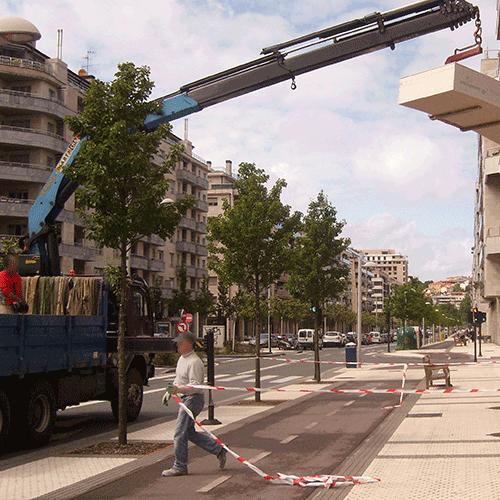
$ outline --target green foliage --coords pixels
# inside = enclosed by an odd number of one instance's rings
[[[191,290],[187,288],[187,271],[184,265],[178,270],[179,285],[179,289],[172,289],[172,298],[168,302],[169,315],[176,315],[178,310],[183,309],[188,312],[193,312],[195,309],[195,300],[193,299]]]
[[[271,300],[271,313],[273,317],[299,322],[311,318],[311,309],[309,303],[293,298],[284,299],[277,297],[273,297]]]
[[[394,294],[388,297],[384,311],[389,311],[391,315],[404,321],[405,320],[419,324],[424,317],[427,321],[432,321],[433,313],[433,308],[431,299],[426,298],[424,294],[426,287],[418,278],[410,276],[408,282],[403,285],[394,286]]]
[[[304,217],[300,229],[300,236],[296,236],[293,254],[293,267],[286,285],[287,288],[293,296],[309,303],[317,308],[327,300],[336,298],[345,288],[345,278],[348,274],[348,268],[339,262],[338,257],[350,244],[350,239],[339,237],[346,221],[337,221],[335,208],[331,204],[322,190],[318,195],[317,199],[309,204],[308,212]]]
[[[149,79],[149,67],[137,67],[130,63],[119,64],[115,80],[109,83],[94,79],[84,99],[85,111],[79,116],[67,116],[65,120],[74,135],[85,138],[74,165],[65,167],[65,174],[80,186],[77,192],[78,213],[85,223],[89,238],[94,239],[99,246],[119,248],[119,242],[126,242],[127,250],[142,237],[156,234],[162,238],[170,237],[186,209],[193,200],[183,200],[170,204],[161,204],[168,190],[169,182],[166,178],[180,156],[181,150],[175,146],[160,166],[151,163],[158,151],[161,141],[167,137],[171,127],[167,124],[159,126],[154,132],[146,133],[143,128],[143,122],[147,115],[160,111],[159,103],[147,101],[153,89],[153,83]]]
[[[205,318],[211,314],[215,313],[215,308],[216,300],[215,296],[210,292],[209,287],[209,280],[208,276],[205,276],[202,281],[200,291],[196,297],[194,301],[194,311],[199,313],[201,317]]]
[[[253,313],[243,312],[240,306],[240,313],[248,317],[252,316],[258,320],[261,314],[261,292],[277,280],[286,269],[290,260],[290,240],[297,226],[298,214],[290,216],[290,207],[281,203],[281,193],[286,184],[284,180],[278,180],[269,191],[265,185],[269,178],[262,169],[257,169],[254,164],[241,162],[238,173],[239,180],[233,185],[238,192],[238,198],[232,207],[224,199],[223,206],[223,213],[210,219],[208,225],[208,248],[211,255],[208,267],[217,273],[219,281],[225,285],[235,283],[253,295],[255,309]],[[242,306],[241,296],[238,300]]]
[[[461,324],[465,325],[468,324],[468,312],[472,310],[472,300],[470,294],[467,293],[462,301],[461,301],[459,309],[459,316]]]

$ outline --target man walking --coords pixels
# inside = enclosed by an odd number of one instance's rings
[[[181,334],[174,340],[177,344],[177,350],[181,354],[176,367],[176,376],[173,384],[166,392],[172,394],[179,394],[182,401],[192,412],[195,417],[200,413],[204,405],[204,392],[185,386],[190,385],[204,385],[204,367],[201,360],[194,351],[195,336],[190,331]],[[180,407],[178,413],[174,436],[174,448],[175,460],[172,468],[162,472],[162,476],[178,476],[188,474],[188,440],[212,454],[216,455],[221,469],[225,468],[226,458],[226,450],[219,444],[211,438],[207,434],[196,432],[194,422],[188,414]]]

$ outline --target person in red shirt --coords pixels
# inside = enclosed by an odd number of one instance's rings
[[[5,260],[6,264],[5,269],[0,274],[0,314],[13,314],[17,313],[13,306],[14,303],[23,303],[24,301],[22,297],[21,282],[21,278],[17,272],[18,262],[17,256],[13,255],[8,255]]]

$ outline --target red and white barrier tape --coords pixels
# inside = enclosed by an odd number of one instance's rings
[[[248,392],[262,392],[266,391],[275,392],[291,392],[314,393],[336,393],[340,394],[347,393],[388,394],[433,394],[442,393],[446,394],[451,393],[467,393],[490,392],[500,392],[500,388],[496,389],[453,389],[435,390],[431,391],[427,389],[408,390],[394,389],[385,389],[380,390],[374,389],[335,389],[325,390],[303,389],[262,388],[248,387],[250,388],[233,387],[198,385],[186,385],[186,387],[202,390],[239,391]]]
[[[234,452],[218,438],[201,424],[197,421],[192,412],[176,395],[171,395],[175,400],[195,423],[199,426],[202,431],[209,436],[224,448],[229,453],[241,463],[248,467],[262,478],[267,480],[273,484],[306,486],[330,488],[334,487],[358,484],[375,483],[381,480],[368,477],[344,476],[337,476],[321,475],[298,477],[300,476],[293,476],[277,473],[277,478],[269,475]]]
[[[438,365],[453,366],[466,365],[489,364],[500,364],[500,361],[492,360],[491,361],[451,362],[423,363],[423,362],[410,363],[400,362],[402,363],[388,362],[356,362],[352,361],[346,362],[303,360],[297,360],[286,358],[259,357],[259,359],[283,362],[296,363],[314,363],[321,364],[340,365],[353,364],[371,366],[402,366],[406,365],[411,366],[433,366]]]
[[[406,379],[407,374],[408,364],[405,364],[403,371],[402,380],[402,385],[401,389],[400,400],[398,405],[389,406],[387,407],[383,407],[383,409],[391,409],[398,408],[402,406],[402,403],[405,385]]]

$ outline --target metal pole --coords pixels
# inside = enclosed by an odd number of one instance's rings
[[[207,345],[207,376],[209,385],[215,386],[215,382],[214,343],[214,333],[213,328],[209,328],[206,335]],[[212,390],[209,390],[208,417],[209,418],[202,421],[202,425],[217,425],[222,423],[214,417],[214,405],[212,393]]]
[[[358,367],[360,367],[361,359],[361,337],[362,335],[361,330],[362,326],[361,307],[361,258],[359,255],[358,260],[358,269],[357,292],[357,357]]]
[[[474,326],[474,361],[477,362],[477,328],[478,327]]]
[[[480,322],[478,326],[479,340],[479,352],[478,356],[481,357],[482,357],[482,329],[481,324]]]
[[[391,316],[389,312],[387,312],[386,315],[387,322],[388,340],[387,345],[387,352],[390,353],[391,333]]]
[[[267,303],[268,307],[268,329],[267,327],[268,333],[268,346],[270,355],[272,353],[271,344],[271,332],[270,309],[270,288],[269,286],[267,291],[268,293],[268,299]]]

